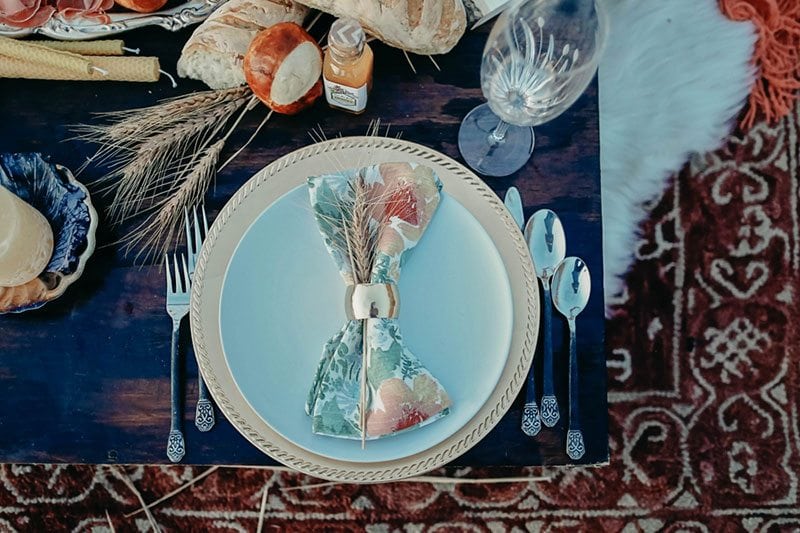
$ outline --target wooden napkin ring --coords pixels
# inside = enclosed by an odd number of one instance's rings
[[[396,284],[358,284],[347,286],[345,297],[345,310],[348,320],[359,320],[373,318],[389,318],[393,319],[398,317],[400,304],[398,290]]]

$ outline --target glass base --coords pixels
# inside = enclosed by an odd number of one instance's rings
[[[472,169],[485,176],[498,177],[508,176],[521,168],[529,159],[533,151],[535,140],[533,128],[509,125],[504,137],[501,141],[493,142],[491,135],[500,122],[500,118],[495,115],[487,104],[482,104],[471,111],[464,119],[460,127],[458,139],[459,149],[463,158]]]

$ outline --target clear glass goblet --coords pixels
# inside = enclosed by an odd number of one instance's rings
[[[595,0],[517,0],[510,5],[495,23],[484,49],[481,68],[481,89],[488,102],[473,109],[462,122],[458,140],[460,152],[470,167],[486,176],[507,176],[522,167],[531,156],[535,142],[533,127],[553,119],[568,109],[584,91],[594,76],[605,43],[607,24],[605,13]]]

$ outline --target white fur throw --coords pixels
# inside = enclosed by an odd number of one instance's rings
[[[604,220],[604,248],[605,292],[607,305],[622,292],[624,275],[631,266],[639,225],[649,215],[643,203],[656,199],[662,194],[670,176],[681,168],[692,152],[704,152],[716,148],[728,133],[749,92],[754,74],[751,59],[756,37],[753,24],[729,21],[720,11],[716,0],[605,0],[611,26],[606,50],[599,71],[602,188]]]

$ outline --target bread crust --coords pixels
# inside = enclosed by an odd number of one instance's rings
[[[300,24],[309,12],[308,8],[291,0],[229,0],[213,13],[196,29],[183,48],[177,67],[179,76],[201,80],[214,89],[222,89],[243,85],[246,81],[242,70],[243,58],[252,40],[258,32],[277,23],[289,21]]]
[[[447,53],[456,45],[466,30],[466,13],[462,0],[297,0],[303,5],[340,17],[353,17],[358,20],[366,32],[395,47],[414,53],[426,55]]]
[[[277,24],[257,34],[253,40],[244,59],[243,68],[246,80],[254,94],[269,107],[276,112],[284,114],[296,114],[312,104],[322,93],[322,84],[319,78],[321,72],[322,54],[315,40],[308,33],[295,23],[286,22]],[[283,61],[300,45],[307,42],[313,43],[319,55],[319,72],[309,74],[316,77],[316,82],[298,99],[288,104],[282,105],[276,103],[276,99],[272,92],[274,78]]]

